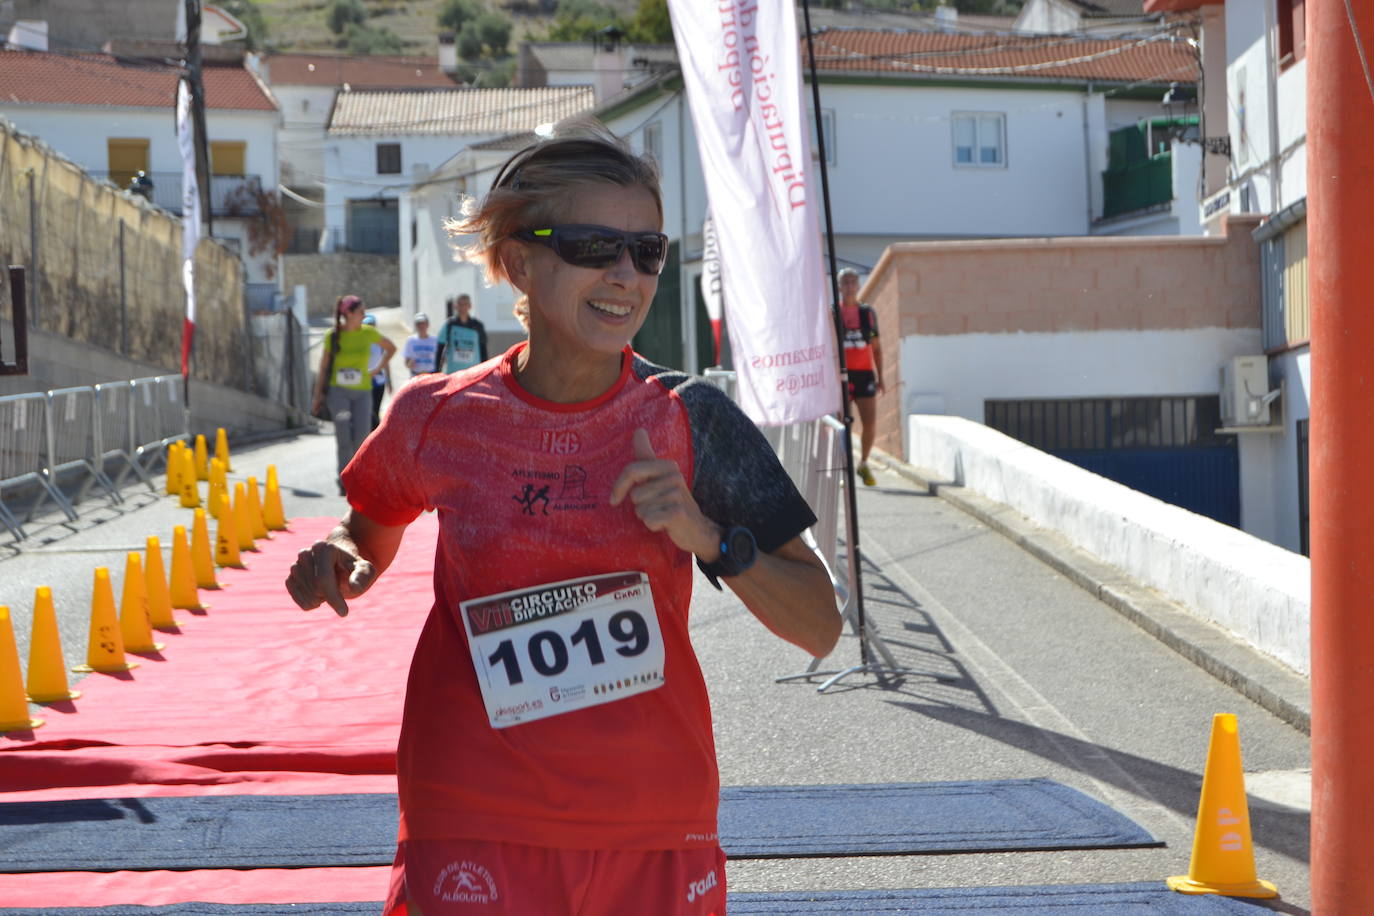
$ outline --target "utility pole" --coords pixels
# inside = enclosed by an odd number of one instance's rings
[[[205,103],[203,79],[203,64],[200,37],[202,16],[200,0],[184,0],[186,24],[186,53],[185,62],[191,97],[191,110],[195,136],[196,176],[201,198],[201,210],[205,237],[212,236],[212,222],[210,170],[205,114]]]
[[[1369,255],[1374,242],[1368,215],[1374,211],[1374,185],[1368,178],[1374,159],[1374,6],[1363,0],[1310,0],[1307,4],[1307,176],[1312,358],[1311,473],[1312,638],[1311,642],[1312,738],[1311,889],[1314,914],[1374,914],[1374,882],[1369,879],[1369,817],[1374,808],[1374,781],[1368,777],[1374,739],[1367,712],[1374,701],[1374,525],[1374,484],[1366,465],[1374,451],[1374,426],[1366,421],[1374,395],[1374,267]]]

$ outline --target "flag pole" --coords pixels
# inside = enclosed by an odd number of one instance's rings
[[[844,350],[844,331],[836,272],[837,267],[833,224],[828,181],[827,160],[809,6],[809,0],[802,0],[802,6],[808,54],[808,65],[816,127],[829,268],[829,280],[832,296],[832,316],[836,338],[841,395],[840,404],[843,427],[844,474],[846,497],[846,521],[849,544],[848,559],[850,592],[854,602],[856,626],[858,631],[861,664],[866,667],[870,662],[861,574],[860,544],[853,458],[852,435],[853,415]]]

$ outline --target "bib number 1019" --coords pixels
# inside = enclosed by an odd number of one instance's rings
[[[599,626],[600,618],[588,617],[566,638],[554,629],[539,630],[524,640],[524,655],[534,670],[544,677],[555,677],[564,673],[574,659],[596,666],[604,664],[606,657]],[[605,619],[609,647],[621,657],[630,658],[643,654],[650,645],[649,628],[643,616],[636,610],[622,610]],[[507,638],[501,641],[487,659],[490,667],[503,666],[508,684],[513,686],[523,683],[525,677],[516,639]]]

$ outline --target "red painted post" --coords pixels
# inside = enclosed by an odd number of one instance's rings
[[[1313,809],[1311,835],[1313,913],[1319,916],[1374,913],[1374,882],[1368,872],[1374,849],[1370,826],[1374,803],[1374,621],[1374,481],[1369,468],[1374,449],[1374,236],[1369,219],[1374,212],[1374,98],[1354,36],[1358,33],[1370,65],[1374,68],[1374,5],[1356,0],[1310,0],[1307,4],[1307,56],[1309,292],[1312,305],[1311,483]]]

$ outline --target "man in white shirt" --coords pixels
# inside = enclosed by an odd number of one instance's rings
[[[429,335],[429,319],[425,313],[417,313],[414,317],[416,333],[405,340],[403,352],[404,363],[413,375],[429,373],[436,371],[438,339]]]

